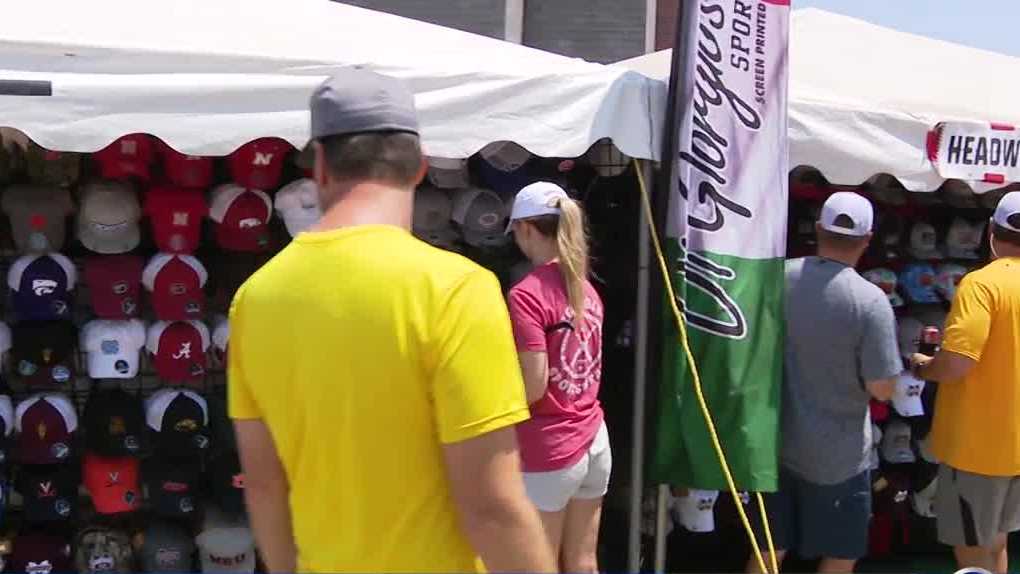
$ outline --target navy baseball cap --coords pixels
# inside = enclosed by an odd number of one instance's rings
[[[74,288],[77,277],[74,265],[68,258],[58,253],[51,253],[44,255],[30,255],[19,258],[12,265],[8,274],[8,284],[13,294],[12,301],[15,313],[20,320],[42,320],[63,319],[69,317],[71,312],[70,291]]]

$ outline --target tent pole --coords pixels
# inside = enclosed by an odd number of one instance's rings
[[[638,235],[637,296],[633,333],[634,337],[634,388],[632,422],[630,516],[628,538],[628,572],[636,574],[640,569],[641,551],[642,502],[644,478],[643,474],[645,457],[645,425],[649,323],[650,263],[650,243],[649,224],[644,209],[639,209]],[[652,161],[643,161],[639,164],[646,182],[654,182]]]
[[[659,485],[656,490],[657,495],[656,504],[654,571],[655,574],[664,574],[665,569],[667,549],[666,540],[666,522],[668,518],[668,510],[667,506],[670,488],[668,485]]]

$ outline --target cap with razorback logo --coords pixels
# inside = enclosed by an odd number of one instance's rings
[[[160,320],[171,321],[194,319],[202,316],[205,305],[205,297],[203,289],[208,279],[208,273],[200,261],[193,256],[163,253],[154,256],[145,267],[142,277],[142,283],[147,291],[151,293],[152,305],[156,315]]]
[[[43,255],[28,255],[17,258],[8,271],[8,285],[12,293],[12,303],[15,313],[20,320],[40,320],[63,319],[71,315],[71,292],[74,288],[77,280],[76,268],[70,259],[58,253],[52,253]]]
[[[89,292],[93,311],[100,319],[127,319],[139,316],[141,311],[141,281],[144,264],[142,257],[132,255],[93,256],[87,260],[84,267],[84,276]]]
[[[317,186],[313,180],[305,178],[294,181],[280,189],[275,195],[274,206],[277,213],[283,219],[288,233],[293,237],[316,224],[322,218],[322,211],[319,203],[318,190]]]
[[[13,542],[13,549],[8,561],[10,571],[28,574],[58,574],[73,571],[70,545],[68,540],[51,530],[34,529],[20,532]]]
[[[146,332],[145,324],[137,319],[128,320],[92,320],[82,328],[80,338],[80,349],[87,354],[87,363],[89,376],[94,379],[122,379],[133,378],[139,373],[140,351],[146,344]]]
[[[75,564],[79,574],[128,574],[134,571],[134,553],[130,537],[125,532],[102,526],[93,525],[86,527],[80,531],[76,538],[75,546]]]
[[[149,217],[155,242],[160,251],[170,253],[192,253],[199,247],[203,219],[208,213],[208,207],[203,193],[198,190],[161,186],[150,189],[146,195],[145,212]]]
[[[168,145],[160,142],[158,149],[166,177],[173,185],[191,189],[203,189],[212,184],[214,172],[214,161],[212,157],[187,155],[178,152]]]
[[[94,391],[87,402],[84,413],[85,439],[86,448],[90,451],[105,456],[117,457],[122,456],[139,456],[146,452],[148,446],[144,406],[141,398],[120,389]]]
[[[210,444],[208,427],[209,423],[208,405],[204,398],[192,391],[185,390],[163,389],[152,395],[146,402],[146,424],[155,434],[154,439],[155,447],[161,454],[174,457],[193,456],[206,451]]]
[[[66,218],[73,213],[74,207],[69,190],[64,188],[49,186],[11,185],[4,193],[2,199],[2,209],[10,219],[12,235],[16,246],[21,253],[36,253],[57,251],[63,248],[66,235]]]
[[[150,521],[144,532],[141,547],[139,551],[142,570],[149,573],[158,574],[175,574],[194,571],[193,562],[195,547],[193,539],[183,527],[173,522],[158,518]]]
[[[179,381],[198,380],[205,376],[207,365],[207,354],[211,341],[210,334],[205,324],[198,320],[172,322],[160,321],[152,324],[148,329],[146,347],[154,357],[155,370],[160,377],[169,381]]]
[[[216,238],[221,248],[232,251],[252,252],[265,251],[271,247],[268,224],[272,216],[273,202],[266,193],[256,188],[245,188],[235,184],[224,184],[213,190],[210,201],[210,216],[216,223]]]
[[[29,384],[54,384],[65,385],[73,382],[75,359],[74,353],[77,336],[74,325],[67,321],[24,321],[16,324],[13,329],[13,343],[12,354],[16,371],[23,381]]]
[[[199,509],[199,485],[201,473],[201,463],[194,459],[171,460],[160,458],[153,458],[148,461],[145,470],[145,478],[150,505],[157,514],[167,517],[184,517],[196,515]]]
[[[89,452],[84,458],[82,464],[82,471],[85,486],[89,493],[96,511],[101,514],[118,514],[135,511],[140,508],[142,500],[139,478],[139,462],[137,458],[127,456],[123,457],[103,457]]]
[[[129,252],[139,245],[141,238],[140,221],[142,213],[135,191],[126,183],[114,181],[97,181],[86,185],[81,192],[81,204],[78,216],[78,238],[86,248],[94,252],[104,254],[119,254]]]
[[[65,521],[72,519],[76,515],[79,480],[77,469],[70,465],[47,465],[41,466],[25,465],[19,474],[16,487],[23,500],[22,512],[25,519],[30,522],[39,523]]]
[[[55,464],[68,460],[72,454],[74,434],[78,427],[78,419],[73,404],[66,396],[53,393],[31,396],[18,404],[15,412],[16,458],[24,464]]]
[[[150,135],[143,134],[132,134],[121,137],[102,150],[94,154],[93,158],[98,165],[102,178],[120,180],[134,178],[145,180],[150,178],[151,168],[154,152],[154,142]]]
[[[229,166],[231,177],[237,183],[245,187],[270,190],[278,186],[287,154],[291,151],[292,146],[284,140],[273,138],[263,138],[245,144],[230,155],[229,160]]]

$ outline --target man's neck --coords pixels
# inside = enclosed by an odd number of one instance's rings
[[[855,254],[831,249],[822,248],[820,247],[818,251],[818,257],[842,263],[850,267],[856,267],[860,257]]]
[[[413,192],[384,184],[367,182],[346,186],[336,186],[322,196],[336,198],[331,205],[326,208],[321,219],[312,231],[328,231],[336,229],[368,225],[388,225],[410,230],[413,210]]]

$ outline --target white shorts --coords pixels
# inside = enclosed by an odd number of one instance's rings
[[[526,490],[529,497],[539,510],[545,512],[556,512],[564,509],[571,499],[595,499],[603,497],[608,490],[612,464],[612,457],[607,428],[604,421],[588,451],[576,464],[564,469],[545,472],[527,472],[523,473]]]

